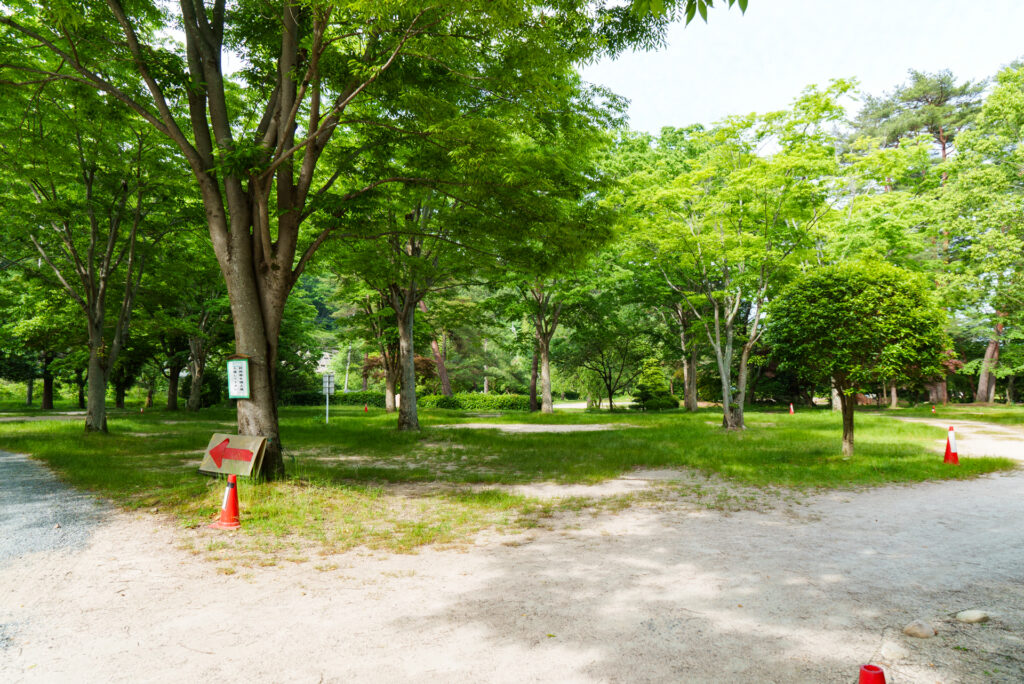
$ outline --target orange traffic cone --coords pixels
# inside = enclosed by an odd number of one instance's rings
[[[883,669],[876,665],[868,664],[862,666],[860,669],[859,684],[886,684],[886,681]]]
[[[954,427],[950,425],[948,432],[947,441],[944,459],[945,464],[959,465],[955,433]]]
[[[931,411],[934,415],[936,412],[935,406],[933,405],[932,404]]]
[[[795,414],[794,406],[791,402],[789,405],[789,414],[791,415]]]
[[[210,528],[219,529],[235,529],[240,528],[239,515],[239,507],[237,493],[237,477],[233,474],[229,474],[226,488],[219,520],[209,525]]]

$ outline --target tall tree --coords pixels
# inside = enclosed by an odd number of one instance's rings
[[[108,375],[122,349],[144,265],[146,246],[173,225],[182,208],[171,198],[178,193],[175,183],[180,177],[165,141],[131,112],[110,108],[107,98],[72,82],[48,85],[33,92],[16,91],[24,110],[16,113],[9,106],[0,113],[5,142],[0,159],[0,170],[6,179],[5,212],[21,226],[28,226],[28,239],[69,297],[82,311],[88,336],[89,355],[86,430],[107,432],[105,401]]]

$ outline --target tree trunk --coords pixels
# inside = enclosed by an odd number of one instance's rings
[[[349,393],[349,378],[351,363],[351,359],[352,345],[353,344],[349,343],[347,351],[344,384],[343,389],[343,393]]]
[[[84,370],[78,369],[76,372],[76,382],[78,393],[78,409],[86,409],[85,388]]]
[[[854,450],[854,409],[856,402],[855,395],[849,395],[844,392],[840,392],[843,428],[842,447],[842,452],[845,457],[849,458],[853,456]]]
[[[90,342],[88,374],[87,380],[88,388],[86,408],[85,428],[87,432],[108,432],[105,402],[107,383],[107,373],[100,357],[100,351],[102,343],[102,337],[97,336]]]
[[[186,409],[191,412],[196,412],[201,409],[202,393],[203,371],[195,372],[194,369],[190,371],[190,385],[189,396],[186,405]]]
[[[362,379],[362,391],[364,392],[368,391],[368,374],[366,368],[369,362],[369,355],[367,351],[364,355],[364,359]],[[392,411],[394,410],[393,401],[393,396],[394,386],[392,386]]]
[[[127,390],[127,386],[120,383],[115,383],[115,408],[125,410],[125,397]]]
[[[890,404],[890,409],[894,409],[898,408],[898,400],[897,387],[895,381],[890,387],[890,395],[891,399]]]
[[[147,386],[147,392],[144,406],[147,408],[152,408],[154,405],[155,383],[151,378]]]
[[[736,427],[735,419],[732,408],[731,375],[729,366],[720,350],[716,349],[716,359],[720,374],[722,392],[723,428],[732,428]]]
[[[984,402],[991,401],[990,397],[992,396],[995,383],[995,378],[992,370],[997,366],[999,355],[999,337],[1003,326],[1000,323],[996,328],[994,334],[988,343],[980,373],[979,380],[975,397],[975,402]]]
[[[483,339],[483,351],[484,355],[483,374],[483,394],[489,394],[489,382],[487,374],[486,354],[487,350],[487,346],[488,342],[487,339]]]
[[[696,350],[691,348],[690,353],[684,360],[684,406],[687,411],[698,411],[697,380],[697,354]]]
[[[208,350],[206,340],[200,336],[189,336],[189,343],[190,352],[187,363],[190,377],[190,386],[189,397],[186,404],[186,409],[191,412],[197,412],[201,408],[202,400],[202,385],[204,377]],[[205,326],[206,319],[204,315],[203,324]]]
[[[748,375],[748,365],[749,359],[753,346],[752,344],[745,344],[742,349],[740,359],[737,377],[737,389],[736,400],[737,406],[734,416],[734,427],[738,429],[745,429],[745,409]]]
[[[284,475],[284,466],[279,431],[276,390],[276,376],[280,322],[288,291],[283,281],[290,277],[291,273],[256,274],[251,254],[251,216],[241,215],[236,220],[246,227],[232,225],[228,236],[229,245],[222,245],[223,238],[211,221],[210,231],[228,290],[233,322],[236,354],[244,355],[248,359],[249,381],[249,398],[237,400],[236,406],[238,435],[263,436],[267,441],[259,476],[272,481]],[[232,224],[237,222],[232,215]]]
[[[387,413],[393,413],[397,410],[396,399],[396,390],[398,383],[398,378],[396,373],[390,368],[386,368],[385,373],[385,409]]]
[[[1006,405],[1012,405],[1015,403],[1014,390],[1014,384],[1015,376],[1008,376],[1007,383],[1005,401]]]
[[[436,338],[432,338],[430,342],[441,386],[442,395],[452,397],[453,393],[443,354]]]
[[[451,397],[453,395],[444,357],[436,337],[432,337],[430,341],[432,351],[443,395]],[[422,312],[427,313],[428,309],[425,301],[420,299],[419,306]]]
[[[532,356],[531,373],[531,377],[529,389],[529,408],[530,412],[538,412],[539,406],[537,394],[538,374],[539,353],[535,346]]]
[[[419,430],[417,411],[415,363],[413,337],[415,306],[407,305],[404,312],[399,313],[397,320],[399,332],[401,379],[401,400],[399,404],[398,430]],[[407,303],[409,297],[407,293]]]
[[[547,414],[553,414],[553,407],[551,387],[550,360],[550,338],[539,337],[537,341],[540,360],[541,412]]]
[[[831,390],[830,397],[831,411],[841,411],[842,409],[840,392],[835,385],[834,379],[830,379],[830,384]]]
[[[166,409],[169,411],[178,411],[178,394],[180,375],[182,368],[181,364],[176,363],[169,366],[168,373],[168,381],[167,402]]]
[[[43,368],[42,372],[43,382],[43,392],[41,402],[41,409],[48,410],[53,410],[54,379],[53,375],[49,368],[52,358],[48,355],[44,355],[43,360]]]
[[[26,398],[26,406],[31,407],[33,403],[33,394],[35,378],[31,377],[27,379]]]

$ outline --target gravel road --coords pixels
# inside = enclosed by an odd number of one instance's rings
[[[63,484],[46,468],[22,455],[0,451],[0,531],[0,570],[15,559],[37,552],[80,549],[84,546],[92,529],[103,517],[106,511],[94,498],[72,489]]]

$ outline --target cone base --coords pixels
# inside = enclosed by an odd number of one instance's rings
[[[233,522],[217,521],[213,523],[208,525],[209,528],[214,529],[238,529],[242,526],[237,521]]]

